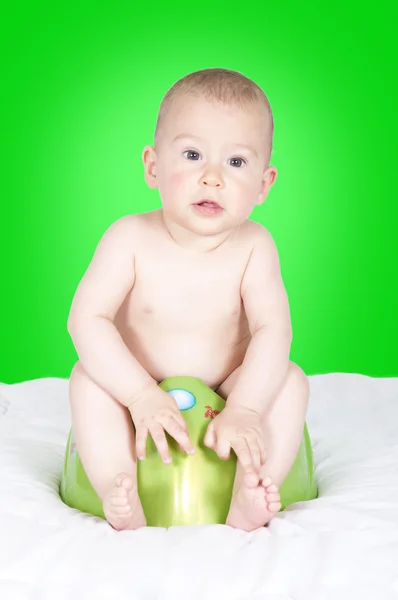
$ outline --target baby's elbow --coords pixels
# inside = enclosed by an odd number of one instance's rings
[[[82,314],[77,312],[76,310],[72,310],[68,318],[67,323],[67,330],[72,338],[75,336],[77,331],[82,329],[82,327],[87,320],[87,318],[84,318]]]
[[[90,331],[94,328],[96,328],[99,323],[108,322],[112,322],[108,315],[102,314],[94,314],[91,312],[78,313],[76,312],[72,312],[68,319],[67,324],[67,330],[70,335],[72,339],[82,332]]]
[[[69,317],[67,321],[67,331],[72,339],[74,338],[76,330],[76,319],[70,316]]]
[[[286,329],[285,333],[285,337],[287,345],[290,352],[290,348],[293,340],[293,334],[292,327],[290,326]]]
[[[280,325],[278,329],[280,338],[281,339],[283,340],[284,345],[290,348],[293,338],[293,334],[291,325],[285,323]]]
[[[77,315],[78,313],[76,303],[74,298],[70,307],[68,316],[67,321],[67,329],[68,333],[72,336],[76,326]]]

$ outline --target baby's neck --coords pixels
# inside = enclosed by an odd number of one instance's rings
[[[161,208],[159,214],[161,224],[167,236],[178,246],[184,250],[193,254],[206,254],[212,252],[221,247],[237,233],[241,225],[239,225],[231,229],[221,231],[214,234],[204,235],[185,228],[174,221],[168,218]]]

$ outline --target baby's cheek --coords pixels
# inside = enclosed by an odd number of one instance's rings
[[[170,182],[173,189],[173,190],[177,190],[181,188],[183,185],[183,177],[180,173],[176,173],[172,175],[171,178]]]

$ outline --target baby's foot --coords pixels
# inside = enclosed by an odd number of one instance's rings
[[[110,488],[103,501],[103,509],[105,517],[112,527],[117,530],[134,529],[146,526],[146,520],[139,497],[138,498],[137,488],[134,484],[132,477],[126,473],[119,473],[114,479]]]
[[[268,523],[273,516],[280,510],[281,506],[280,497],[277,486],[273,484],[271,478],[269,476],[259,483],[257,487],[248,487],[243,480],[242,484],[233,496],[226,524],[246,531],[251,531],[263,526]]]

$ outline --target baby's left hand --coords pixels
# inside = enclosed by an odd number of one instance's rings
[[[210,422],[205,436],[204,443],[207,447],[214,449],[219,458],[227,460],[229,458],[231,447],[235,452],[238,459],[242,465],[245,473],[259,475],[261,465],[265,463],[266,457],[266,451],[264,440],[263,428],[259,414],[249,409],[241,407],[228,407],[228,405]]]

